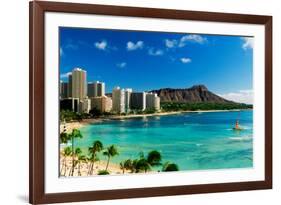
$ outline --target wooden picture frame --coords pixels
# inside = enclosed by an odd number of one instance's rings
[[[29,161],[29,201],[33,204],[67,202],[97,200],[160,196],[190,194],[222,192],[264,189],[272,189],[272,17],[268,16],[222,13],[191,11],[143,8],[97,5],[87,4],[65,3],[38,1],[34,1],[29,4],[30,14],[30,34],[29,38],[30,46],[30,66],[30,85],[29,89],[30,95],[29,113],[30,117]],[[108,190],[77,192],[59,193],[45,194],[44,169],[44,163],[45,149],[44,145],[45,117],[45,92],[44,94],[45,82],[44,76],[45,70],[44,65],[45,61],[44,56],[45,51],[44,38],[44,16],[46,12],[61,12],[81,14],[90,14],[133,17],[188,20],[216,22],[237,23],[256,24],[265,26],[265,49],[264,53],[265,57],[265,124],[265,142],[264,146],[265,152],[265,181],[259,181],[206,184],[157,187],[128,189]]]

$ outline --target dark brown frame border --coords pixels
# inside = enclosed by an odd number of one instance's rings
[[[172,195],[205,193],[250,190],[267,189],[272,189],[272,16],[248,15],[207,12],[143,8],[130,7],[110,6],[87,4],[48,2],[32,1],[29,6],[30,12],[30,33],[29,37],[30,47],[30,86],[30,96],[29,113],[30,117],[29,168],[29,202],[34,204],[83,201],[127,198],[146,197]],[[80,13],[120,16],[145,17],[168,19],[195,20],[201,21],[222,22],[236,23],[259,24],[265,26],[265,148],[265,180],[261,181],[196,185],[145,188],[80,192],[62,193],[46,194],[44,191],[44,12],[55,12]]]

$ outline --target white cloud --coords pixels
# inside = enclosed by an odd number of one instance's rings
[[[243,44],[242,47],[244,50],[251,49],[253,48],[254,44],[254,39],[251,37],[242,37],[241,39],[243,40]]]
[[[180,61],[185,64],[192,62],[191,61],[191,59],[189,58],[181,58]]]
[[[194,43],[203,44],[207,42],[207,38],[200,36],[202,35],[194,34],[190,34],[182,37],[178,40],[174,39],[165,39],[165,46],[168,48],[180,47],[185,47],[188,42]]]
[[[200,35],[194,34],[189,34],[191,35],[186,35],[181,38],[178,46],[180,47],[184,47],[187,43],[188,42],[196,43],[200,44],[204,44],[208,40]]]
[[[120,62],[122,63],[117,63],[116,66],[120,68],[123,68],[127,66],[127,63],[125,62]]]
[[[60,78],[67,78],[70,74],[71,76],[72,72],[68,72],[66,73],[62,73],[60,76]]]
[[[95,44],[94,44],[97,49],[102,50],[106,50],[108,46],[107,41],[103,40],[100,42],[95,42]]]
[[[174,40],[165,39],[165,44],[167,48],[172,48],[177,46],[178,42],[177,40],[173,39]]]
[[[164,54],[163,50],[159,49],[151,48],[148,49],[148,54],[152,56],[160,56]]]
[[[236,102],[249,104],[253,104],[253,90],[241,90],[237,92],[232,92],[224,94],[220,94],[218,95],[228,100]]]
[[[134,43],[130,41],[128,42],[127,43],[127,50],[130,51],[140,49],[142,49],[144,44],[143,41],[138,41],[135,43]]]

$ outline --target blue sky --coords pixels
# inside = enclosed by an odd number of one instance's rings
[[[79,67],[87,71],[87,77],[88,81],[103,81],[106,85],[106,92],[111,92],[114,86],[119,86],[125,88],[131,88],[137,91],[143,91],[168,87],[175,88],[187,88],[197,84],[203,84],[207,86],[209,90],[226,98],[242,102],[251,103],[252,99],[253,49],[253,38],[237,36],[228,36],[196,34],[184,33],[186,34],[172,33],[135,31],[92,29],[70,28],[60,27],[60,79],[66,82],[68,73],[75,67]]]

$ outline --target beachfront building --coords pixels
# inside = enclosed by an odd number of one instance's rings
[[[156,93],[147,93],[146,96],[146,109],[155,109],[156,111],[160,110],[160,97],[158,97]]]
[[[132,90],[131,88],[127,88],[126,90],[125,88],[125,94],[124,92],[125,98],[125,106],[124,104],[125,108],[125,113],[129,113],[130,112],[131,104],[131,98]]]
[[[60,81],[60,98],[63,99],[67,98],[68,96],[68,83],[66,82]]]
[[[88,97],[100,97],[105,95],[105,84],[106,83],[97,81],[93,83],[88,83]]]
[[[90,98],[91,100],[91,109],[95,108],[101,112],[103,113],[106,112],[110,112],[112,109],[112,99],[109,97],[105,96],[102,96],[98,97],[94,97]]]
[[[82,113],[89,113],[89,112],[91,108],[91,100],[87,97],[85,97],[85,98],[79,101],[79,111],[77,112]]]
[[[72,96],[72,73],[68,75],[68,97],[71,98]]]
[[[146,109],[146,93],[144,92],[132,92],[131,95],[131,109],[136,110],[142,110],[142,111]]]
[[[80,108],[79,103],[79,98],[68,98],[64,99],[61,99],[60,102],[60,110],[67,110],[75,112],[79,112],[80,111],[79,108]]]
[[[87,95],[87,78],[86,71],[81,69],[82,68],[74,68],[72,72],[72,96],[70,97],[82,99],[83,101]]]
[[[125,111],[125,93],[124,89],[121,89],[120,87],[116,87],[113,89],[112,96],[112,111],[118,113],[124,113]]]

